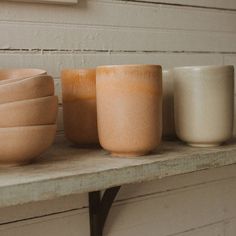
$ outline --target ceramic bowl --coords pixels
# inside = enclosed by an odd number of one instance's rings
[[[31,77],[33,77],[41,75],[45,75],[48,73],[45,71],[40,69],[22,68],[20,69],[0,69],[0,85],[3,84],[10,83],[19,80]]]
[[[176,131],[179,138],[192,146],[203,147],[217,146],[231,138],[233,129],[234,94],[234,66],[194,66],[192,67],[182,67],[173,69],[174,83],[174,101],[175,123]]]
[[[41,126],[32,126],[20,127],[4,128],[0,128],[0,164],[11,164],[11,165],[28,163],[28,162],[37,157],[50,147],[54,140],[56,132],[56,125],[43,125]]]
[[[97,108],[99,141],[102,147],[110,152],[114,156],[121,156],[128,157],[144,155],[157,148],[161,140],[162,128],[162,71],[161,66],[155,65],[119,65],[115,66],[103,66],[97,67],[96,76]]]
[[[0,104],[0,128],[6,127],[28,126],[33,125],[38,125],[55,124],[57,115],[58,101],[57,96],[50,96],[46,97],[26,100]]]
[[[170,70],[164,70],[162,75],[163,87],[163,138],[166,139],[173,139],[176,137],[174,119],[174,99],[173,78],[172,74]]]
[[[99,143],[98,138],[97,123],[96,100],[96,69],[68,69],[62,71],[61,76],[62,85],[63,105],[63,115],[65,134],[68,139],[73,142],[77,144],[95,144]]]
[[[28,99],[32,99],[42,97],[50,96],[54,95],[54,82],[52,76],[42,75],[40,76],[32,77],[20,80],[15,81],[11,83],[0,85],[0,104],[10,102]]]

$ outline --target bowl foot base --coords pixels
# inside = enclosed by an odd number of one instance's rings
[[[218,143],[186,143],[190,146],[195,147],[204,147],[202,148],[207,147],[216,147],[221,145],[223,143],[220,142]]]
[[[150,152],[111,152],[111,156],[118,157],[134,157],[143,156],[149,153]]]

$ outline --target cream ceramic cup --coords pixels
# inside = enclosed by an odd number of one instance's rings
[[[62,87],[63,101],[63,113],[65,133],[67,138],[72,142],[82,145],[95,144],[99,143],[98,139],[97,122],[96,99],[96,69],[64,69],[61,74]]]
[[[99,140],[102,147],[108,151],[114,156],[121,156],[128,157],[144,155],[157,148],[161,140],[162,126],[162,71],[161,66],[155,65],[116,65],[112,66],[103,66],[97,67],[96,74],[97,107],[98,125]]]
[[[174,83],[174,102],[175,124],[177,136],[182,140],[192,146],[203,147],[217,146],[231,138],[233,129],[234,94],[234,66],[194,66],[192,67],[182,67],[173,69]]]
[[[176,136],[175,132],[174,117],[174,100],[173,77],[171,71],[172,70],[165,70],[162,72],[163,90],[163,138],[166,139],[174,139]]]

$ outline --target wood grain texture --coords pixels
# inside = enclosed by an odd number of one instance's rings
[[[153,3],[161,3],[170,4],[175,4],[179,5],[197,7],[210,8],[227,9],[232,10],[236,10],[236,2],[233,0],[226,0],[228,1],[220,0],[181,0],[141,0],[143,1]],[[138,1],[140,0],[136,0]]]
[[[98,52],[94,51],[90,52],[46,52],[14,51],[10,53],[0,52],[0,63],[1,67],[30,67],[43,68],[56,79],[56,89],[60,94],[60,88],[58,84],[59,83],[60,73],[63,68],[83,68],[94,67],[99,65],[116,64],[153,64],[161,64],[166,69],[176,66],[191,65],[206,65],[223,64],[224,55],[217,53],[190,53],[150,52],[102,52]]]
[[[138,199],[142,199],[145,197],[149,198],[154,195],[159,196],[164,196],[169,194],[173,195],[174,192],[181,192],[189,189],[198,188],[202,186],[211,185],[215,183],[227,185],[227,182],[229,182],[236,177],[236,165],[223,166],[225,167],[209,169],[191,173],[167,177],[163,179],[140,183],[123,185],[116,199],[117,204],[120,202],[129,204]],[[29,220],[33,218],[42,218],[49,215],[56,215],[65,212],[83,209],[88,207],[87,194],[78,194],[62,197],[47,201],[34,202],[5,208],[1,208],[0,221],[0,225],[11,223],[18,221],[19,222],[27,219]],[[231,216],[233,211],[229,212]]]
[[[236,52],[236,46],[232,42],[236,41],[236,33],[204,31],[204,32],[182,30],[142,29],[133,28],[133,29],[102,27],[97,27],[79,26],[81,27],[59,25],[56,27],[53,25],[48,24],[44,25],[36,23],[15,24],[3,23],[0,26],[0,31],[8,33],[1,35],[1,48],[4,49],[10,48],[14,49],[24,49],[28,48],[35,49],[43,49],[51,51],[64,50],[78,50],[83,51],[87,50],[130,51],[167,51],[171,52],[175,51],[206,52],[218,52],[225,53]],[[21,34],[17,39],[15,37],[20,30]],[[9,41],[10,34],[13,38]],[[35,39],[31,40],[32,34]],[[184,41],[189,43],[183,44]],[[46,37],[48,40],[44,40]]]
[[[34,4],[1,3],[0,14],[1,23],[11,23],[15,24],[20,23],[38,23],[57,26],[72,26],[77,27],[81,26],[104,27],[124,28],[155,29],[168,29],[202,31],[235,32],[236,30],[233,23],[236,17],[236,12],[231,12],[207,9],[189,8],[182,6],[167,6],[155,4],[149,4],[140,2],[126,1],[109,1],[90,0],[86,1],[79,1],[78,5],[67,7],[69,6],[32,5]],[[28,15],[29,9],[33,13]]]

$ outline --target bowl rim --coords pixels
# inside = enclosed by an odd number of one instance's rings
[[[15,85],[15,84],[24,82],[31,79],[40,79],[40,77],[43,81],[44,78],[48,78],[53,79],[53,77],[51,76],[46,74],[42,74],[42,75],[35,76],[23,78],[21,79],[14,79],[4,80],[0,80],[0,85],[0,87],[7,86],[8,86],[11,85],[9,86]],[[1,82],[3,82],[3,81],[7,83],[2,83]]]
[[[34,104],[34,101],[39,102],[39,101],[43,101],[48,102],[52,100],[57,100],[57,104],[58,102],[58,96],[56,95],[50,95],[52,96],[48,96],[33,98],[21,100],[19,100],[7,102],[1,103],[0,101],[0,109],[5,106],[12,105],[17,104],[15,105],[22,104],[32,104],[30,103]]]
[[[179,71],[183,70],[181,71],[188,70],[195,71],[212,70],[220,69],[224,70],[226,69],[230,69],[234,70],[234,66],[232,65],[198,65],[194,66],[185,66],[175,67],[171,69],[174,71]]]
[[[42,75],[47,74],[47,71],[42,69],[36,68],[0,68],[0,75],[3,71],[4,74],[4,72],[9,75],[16,74],[19,72],[23,72],[24,71],[28,72],[32,71],[30,72],[35,72],[34,74],[36,75],[31,75],[23,78],[33,77],[38,75]],[[11,80],[11,78],[7,79],[3,79],[6,80]],[[21,79],[20,77],[19,79]]]

